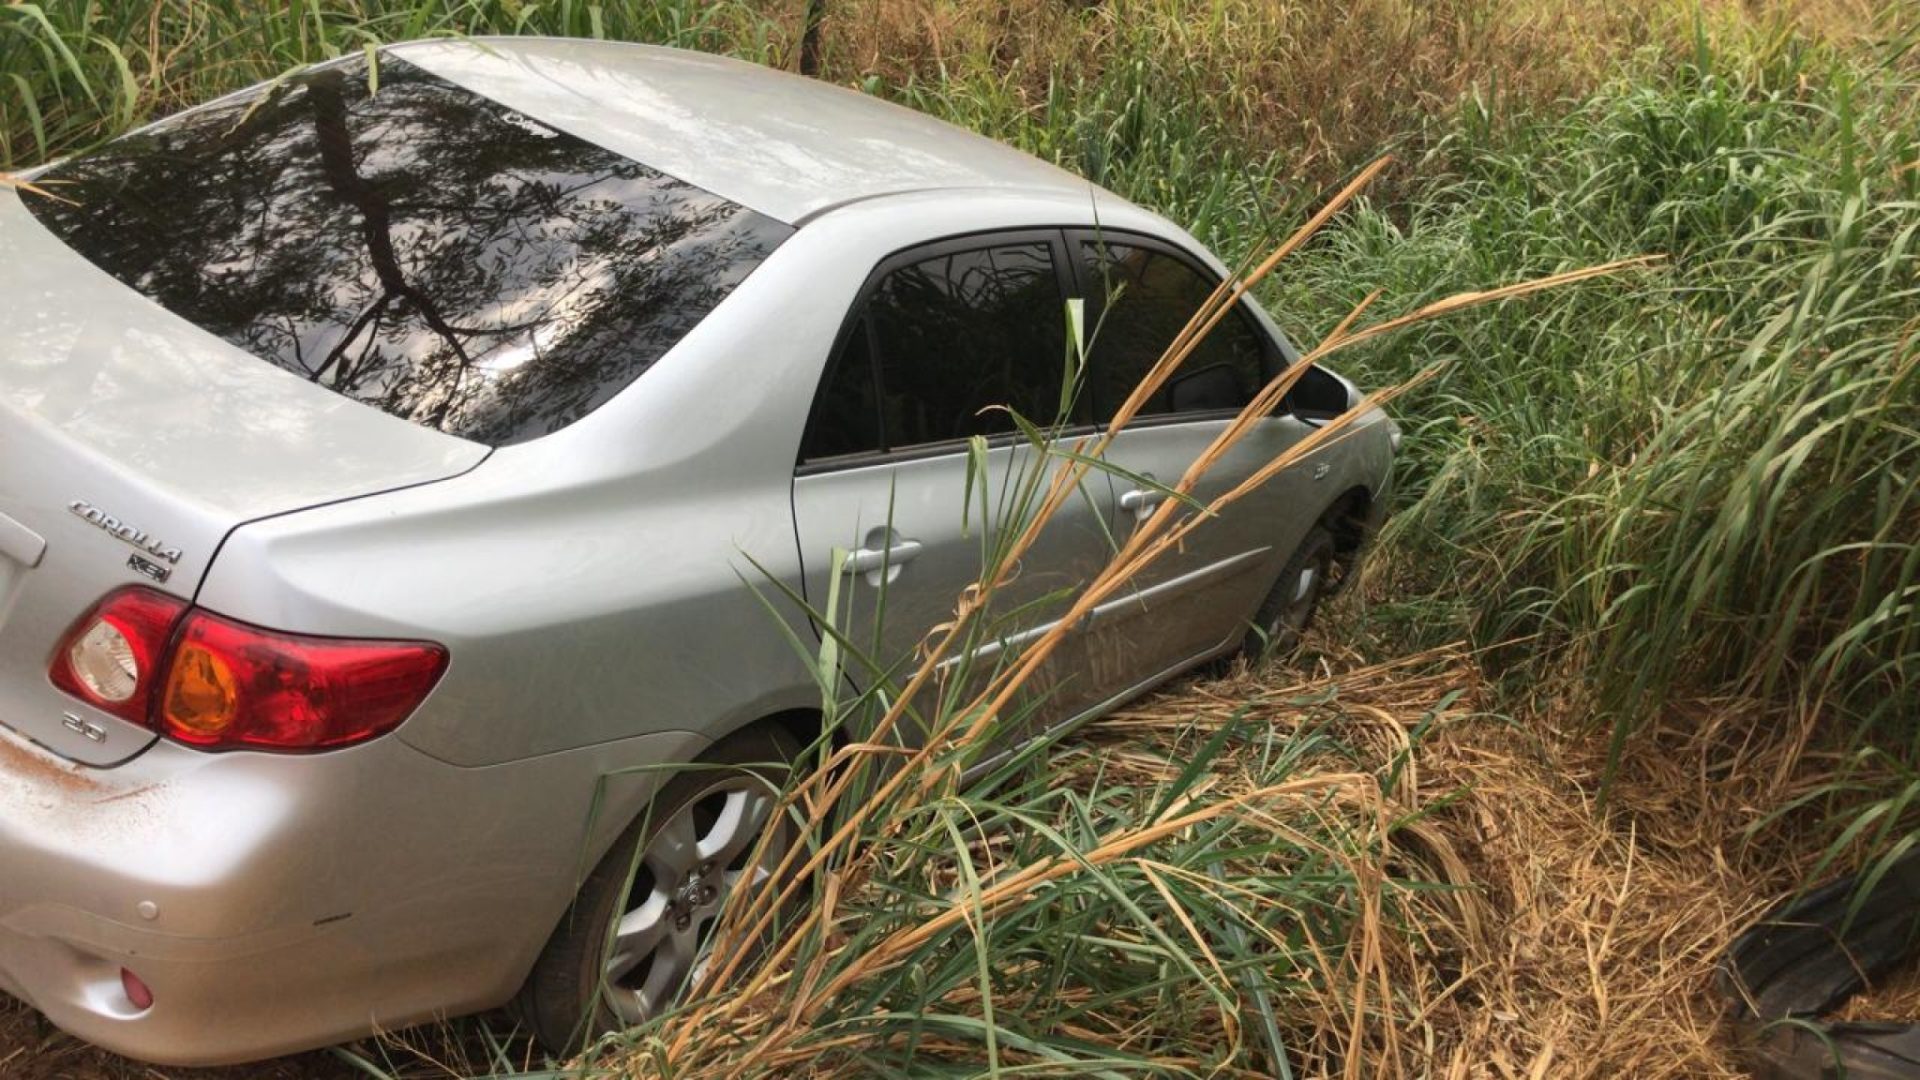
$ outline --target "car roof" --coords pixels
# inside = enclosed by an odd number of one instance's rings
[[[884,195],[936,189],[1032,190],[1088,196],[1094,189],[1087,180],[995,141],[859,92],[738,60],[658,46],[559,38],[489,37],[410,42],[383,50],[527,115],[781,221],[796,225],[834,206]]]

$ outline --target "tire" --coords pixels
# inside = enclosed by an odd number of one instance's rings
[[[771,819],[789,767],[765,764],[792,762],[799,751],[789,736],[769,726],[730,735],[661,787],[646,810],[621,836],[584,881],[572,905],[539,956],[513,1007],[522,1021],[548,1052],[567,1058],[608,1032],[643,1023],[674,1003],[705,956],[700,946],[733,885],[750,874],[764,876],[792,846],[797,830],[791,821]],[[769,824],[779,830],[759,865],[748,865],[759,837]],[[623,948],[614,933],[625,922],[632,944]],[[702,860],[700,848],[720,849]]]
[[[1283,568],[1268,596],[1257,610],[1250,629],[1241,647],[1241,653],[1252,664],[1290,656],[1298,649],[1303,634],[1310,625],[1320,601],[1330,590],[1337,562],[1335,538],[1323,524],[1316,524],[1308,532]]]

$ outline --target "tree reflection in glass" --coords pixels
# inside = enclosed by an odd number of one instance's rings
[[[697,324],[793,230],[744,207],[536,121],[397,59],[383,59],[371,93],[366,59],[358,56],[164,123],[57,167],[38,180],[73,202],[33,199],[35,216],[88,259],[177,314],[284,369],[398,417],[495,446],[519,442],[563,428],[616,394]]]

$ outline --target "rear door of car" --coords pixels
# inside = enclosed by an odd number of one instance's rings
[[[1188,540],[1131,580],[1124,595],[1102,606],[1092,626],[1088,657],[1094,668],[1130,673],[1136,682],[1152,678],[1240,637],[1279,567],[1312,522],[1307,478],[1291,468],[1198,528]],[[1162,500],[1154,485],[1129,481],[1128,474],[1172,487],[1260,388],[1288,361],[1273,338],[1243,304],[1224,317],[1106,452],[1116,493],[1109,527],[1121,540],[1148,517]],[[1219,277],[1197,258],[1168,242],[1128,233],[1080,231],[1067,235],[1094,334],[1089,349],[1088,395],[1094,421],[1106,422],[1217,286]],[[1230,489],[1308,433],[1305,423],[1283,412],[1264,420],[1202,478],[1193,494],[1203,504]]]
[[[899,252],[876,267],[847,319],[816,394],[793,485],[794,514],[808,602],[817,612],[839,597],[839,623],[880,671],[903,683],[934,630],[954,617],[957,598],[981,575],[989,544],[1019,516],[1018,479],[1035,468],[1062,469],[1059,459],[1042,460],[1000,406],[1010,406],[1043,427],[1059,416],[1066,363],[1065,294],[1071,280],[1061,233],[1045,230],[962,237]],[[1074,592],[1105,564],[1111,545],[1101,526],[1111,488],[1096,472],[1059,512],[999,593],[971,659],[977,678],[1055,625]],[[1023,696],[1021,730],[1076,715],[1112,692],[1087,677],[1079,635],[1069,638]],[[861,659],[848,664],[855,683],[872,686],[877,675]],[[985,437],[987,453],[970,467],[969,437]],[[835,582],[834,549],[850,553]],[[941,678],[958,677],[950,662]]]

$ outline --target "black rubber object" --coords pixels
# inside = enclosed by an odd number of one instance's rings
[[[1743,1058],[1759,1080],[1888,1080],[1920,1078],[1920,1022],[1827,1022],[1819,1019],[1901,963],[1912,959],[1920,940],[1920,848],[1897,858],[1849,918],[1860,883],[1858,876],[1836,880],[1779,907],[1741,934],[1723,956],[1717,974],[1718,987],[1732,1000],[1732,1018]]]

